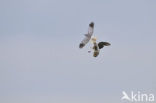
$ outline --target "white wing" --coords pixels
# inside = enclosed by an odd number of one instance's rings
[[[88,35],[92,36],[93,35],[94,27],[94,23],[92,21],[89,25],[88,31]]]
[[[85,34],[85,37],[81,42],[79,46],[79,48],[82,48],[90,41],[92,34],[93,36],[94,24],[92,21],[89,25],[88,32],[88,34]]]

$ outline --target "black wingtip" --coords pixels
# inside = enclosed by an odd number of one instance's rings
[[[111,44],[107,42],[105,42],[105,46],[110,46]]]
[[[88,25],[91,27],[94,27],[94,22],[92,22]]]
[[[85,45],[86,44],[80,43],[79,48],[83,48]]]

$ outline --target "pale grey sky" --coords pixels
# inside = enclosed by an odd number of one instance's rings
[[[68,0],[65,1],[61,0],[0,0],[0,103],[7,103],[73,103],[121,103],[122,90],[129,92],[132,91],[140,91],[144,93],[153,93],[156,95],[156,53],[156,12],[156,1],[152,0],[93,0],[95,1],[87,0],[76,0],[78,1]],[[92,57],[92,54],[87,53],[87,52],[91,45],[87,45],[84,49],[80,50],[78,47],[80,42],[83,38],[88,29],[88,25],[91,21],[95,21],[95,27],[94,34],[98,39],[98,41],[109,41],[112,45],[109,47],[102,49],[100,55],[96,58]]]

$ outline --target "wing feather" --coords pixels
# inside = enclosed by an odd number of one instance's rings
[[[93,35],[94,23],[92,21],[89,25],[88,32],[88,34],[85,34],[85,37],[81,42],[79,46],[79,48],[83,48],[90,40],[92,35]]]
[[[98,45],[99,49],[101,49],[105,46],[107,46],[112,45],[110,43],[106,42],[99,42]]]
[[[92,22],[89,24],[88,33],[91,37],[92,36],[94,31],[94,23]]]

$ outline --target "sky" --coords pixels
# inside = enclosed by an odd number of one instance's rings
[[[126,91],[127,93],[140,91],[142,93],[152,93],[156,95],[156,51],[156,12],[156,0],[75,0],[14,0],[0,0],[0,102],[3,103],[98,103],[121,103],[122,91]],[[100,55],[96,58],[92,57],[92,53],[88,53],[92,45],[91,43],[86,45],[84,49],[79,49],[79,44],[83,38],[88,29],[88,24],[93,21],[95,23],[94,36],[97,37],[97,42],[106,41],[111,43],[111,47],[106,47],[100,51]]]

